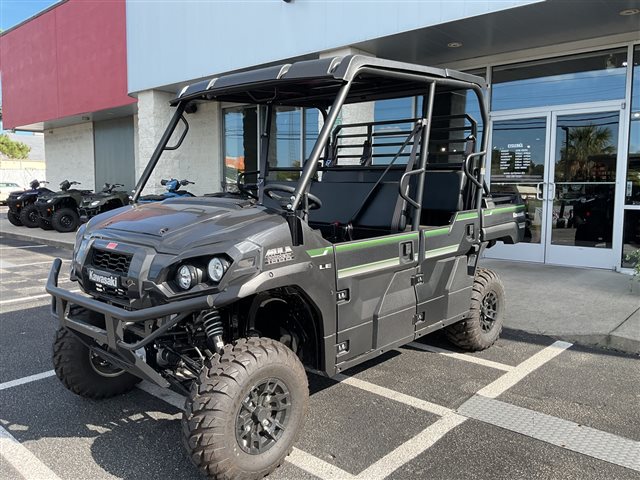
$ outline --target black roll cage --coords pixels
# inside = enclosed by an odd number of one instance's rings
[[[328,111],[316,105],[323,116],[324,122],[311,153],[304,165],[295,191],[288,206],[288,215],[291,224],[294,216],[300,218],[296,212],[301,211],[302,218],[308,218],[308,203],[306,199],[311,183],[319,168],[319,161],[328,143],[334,125],[356,79],[367,75],[377,78],[406,81],[424,85],[421,144],[428,147],[437,86],[472,90],[477,98],[483,125],[482,138],[480,151],[468,154],[463,163],[464,175],[477,187],[473,207],[479,211],[480,227],[475,233],[475,240],[479,239],[483,218],[481,210],[483,193],[489,193],[485,183],[485,170],[488,141],[487,131],[488,117],[483,99],[483,92],[479,83],[450,77],[467,75],[446,70],[440,71],[426,67],[415,66],[415,71],[411,72],[407,65],[379,59],[371,59],[374,66],[366,63],[366,57],[348,57],[347,73],[343,74],[341,85]],[[223,78],[209,81],[206,89],[184,96],[180,95],[173,103],[176,109],[136,186],[132,202],[136,203],[164,151],[177,149],[182,143],[187,133],[189,126],[184,114],[193,101],[205,99],[223,100],[225,95],[217,96],[205,92]],[[428,152],[426,147],[421,149],[417,168],[405,173],[400,184],[399,195],[415,209],[411,229],[418,230],[420,218],[419,211],[422,204]],[[274,94],[269,98],[257,99],[248,90],[252,83],[246,82],[247,95],[258,103],[266,104],[266,121],[262,122],[264,128],[260,135],[261,147],[259,162],[258,201],[262,204],[265,184],[273,107],[278,95],[278,86],[273,87]],[[414,199],[409,198],[402,189],[403,181],[411,175],[419,175]],[[186,126],[175,146],[167,147],[168,143],[180,120]],[[255,71],[257,85],[265,83],[263,76],[274,73],[275,66]],[[286,73],[297,65],[311,64],[310,62],[281,66],[276,78],[286,78]],[[331,60],[331,66],[328,72],[342,68],[342,59],[337,57]],[[471,170],[470,165],[474,158],[479,158],[477,168]],[[385,98],[397,98],[407,96],[398,91],[399,95],[389,95]],[[386,64],[404,67],[397,70],[386,68]],[[250,72],[228,76],[248,76]],[[188,94],[191,87],[184,87]],[[287,80],[279,80],[283,85]],[[287,105],[295,103],[287,100]],[[439,77],[441,71],[445,76]],[[354,67],[349,70],[353,62]]]

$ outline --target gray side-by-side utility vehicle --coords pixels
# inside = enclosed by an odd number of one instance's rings
[[[106,398],[129,391],[141,380],[183,392],[187,397],[183,420],[184,443],[193,462],[210,478],[259,479],[273,471],[290,453],[304,421],[309,396],[306,370],[331,376],[443,327],[455,345],[468,350],[482,350],[495,343],[503,324],[505,293],[496,273],[476,267],[482,249],[498,241],[517,243],[525,227],[525,209],[508,198],[492,198],[484,182],[487,116],[483,102],[483,79],[465,73],[360,56],[347,56],[299,62],[222,76],[185,87],[171,104],[176,110],[139,182],[131,205],[97,215],[78,230],[70,274],[86,295],[58,287],[61,260],[54,261],[47,285],[60,326],[54,342],[53,361],[57,376],[71,392],[91,398]],[[263,126],[255,172],[244,171],[232,191],[141,204],[137,202],[163,151],[179,147],[188,132],[188,119],[204,101],[258,104]],[[310,156],[285,168],[269,157],[272,125],[276,109],[316,109],[321,127]],[[413,117],[373,121],[369,103],[360,108],[351,104],[411,97],[416,107]],[[356,123],[341,121],[362,112]],[[177,144],[169,146],[174,130]]]

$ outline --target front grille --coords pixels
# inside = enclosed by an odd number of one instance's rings
[[[92,251],[92,265],[98,268],[122,274],[127,274],[130,266],[132,255],[110,251],[106,251],[95,248]]]

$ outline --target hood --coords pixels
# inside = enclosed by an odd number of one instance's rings
[[[272,210],[259,206],[255,206],[244,199],[216,197],[185,197],[166,200],[162,202],[131,205],[107,212],[94,218],[87,227],[87,233],[93,233],[109,239],[149,244],[160,250],[173,251],[188,246],[201,245],[231,240],[245,239],[255,234],[260,234],[273,227],[285,224],[284,218]]]

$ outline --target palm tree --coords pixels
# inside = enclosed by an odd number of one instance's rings
[[[561,149],[561,159],[558,163],[558,172],[562,172],[563,176],[563,181],[586,181],[596,176],[595,168],[596,166],[596,157],[615,154],[616,148],[612,143],[612,130],[609,128],[592,124],[587,126],[569,128],[565,143],[565,147]]]

